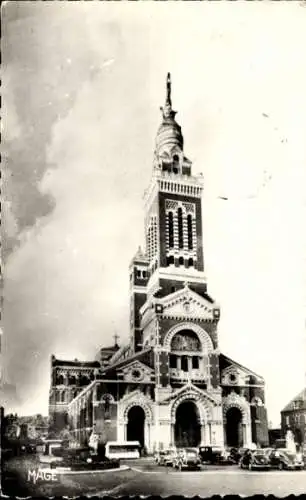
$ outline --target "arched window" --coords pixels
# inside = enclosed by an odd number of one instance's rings
[[[170,212],[168,214],[168,230],[169,244],[169,248],[173,248],[174,246],[173,228],[173,214],[174,213]]]
[[[183,213],[181,207],[179,207],[177,211],[178,232],[179,242],[179,248],[184,248],[184,244],[183,225]]]
[[[69,378],[69,385],[76,385],[76,377],[74,375],[70,375]]]
[[[183,224],[182,209],[180,206],[178,209],[178,232],[179,244],[179,248],[183,248],[184,247],[183,230]]]
[[[63,375],[59,375],[57,379],[57,385],[63,385],[64,383],[64,379]]]
[[[174,264],[174,257],[172,256],[168,256],[167,259],[167,266],[172,265],[170,264]]]
[[[85,386],[89,384],[90,382],[88,377],[86,376],[82,376],[80,380],[80,384],[81,386]]]
[[[194,264],[193,259],[194,258],[189,258],[188,261],[188,267],[193,267]]]
[[[65,391],[62,391],[60,394],[60,400],[61,402],[65,402]]]
[[[193,249],[193,240],[192,223],[192,216],[190,213],[187,218],[188,237],[188,249],[191,250]]]
[[[184,259],[185,258],[181,257],[179,259],[179,263],[180,267],[182,265],[184,265]]]

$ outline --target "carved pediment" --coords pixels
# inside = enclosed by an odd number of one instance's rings
[[[138,382],[145,383],[151,381],[151,376],[155,373],[151,368],[137,360],[136,360],[121,368],[118,372],[119,374],[123,375],[123,379],[127,382]]]
[[[219,402],[210,394],[206,391],[201,390],[201,389],[194,385],[190,382],[184,385],[184,386],[177,390],[173,392],[164,400],[170,402],[178,399],[183,401],[184,399],[188,400],[190,399],[195,401],[202,400],[206,400],[208,404],[219,404]]]
[[[186,285],[185,288],[171,294],[159,301],[163,308],[162,315],[178,318],[203,319],[210,321],[218,319],[220,315],[220,310],[216,303],[212,303],[191,290]]]

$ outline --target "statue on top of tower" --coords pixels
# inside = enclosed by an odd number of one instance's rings
[[[160,108],[162,112],[164,121],[165,120],[174,120],[175,116],[177,112],[172,110],[171,91],[171,75],[168,71],[167,75],[166,86],[166,95],[165,106]]]

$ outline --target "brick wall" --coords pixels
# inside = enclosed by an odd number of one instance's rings
[[[165,208],[165,199],[176,200],[185,202],[194,203],[196,207],[196,219],[197,241],[197,269],[202,272],[204,268],[202,234],[202,222],[201,201],[199,198],[195,198],[191,196],[185,196],[177,194],[169,193],[165,193],[163,192],[158,194],[159,212],[159,224],[160,230],[159,235],[160,239],[159,243],[160,247],[160,267],[166,267],[166,249],[165,226],[166,219]]]

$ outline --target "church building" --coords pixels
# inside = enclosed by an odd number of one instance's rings
[[[151,181],[145,193],[144,213],[146,242],[144,251],[139,248],[131,263],[129,271],[130,287],[130,341],[120,348],[115,340],[114,346],[101,348],[95,361],[90,362],[72,361],[51,358],[51,383],[49,399],[49,412],[53,428],[59,430],[68,426],[76,442],[85,445],[93,431],[101,441],[139,441],[148,452],[172,446],[218,445],[223,446],[250,446],[252,442],[261,445],[268,445],[268,431],[263,378],[220,352],[218,341],[218,325],[220,318],[220,307],[209,294],[204,271],[202,228],[202,206],[203,176],[193,174],[191,161],[185,156],[183,135],[172,107],[170,74],[167,78],[165,104],[162,109],[162,122],[157,132]]]

